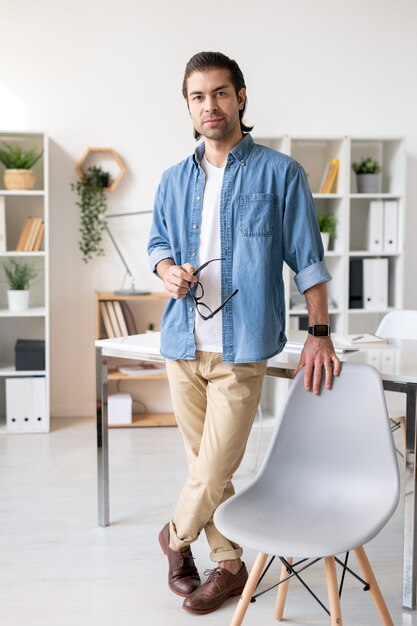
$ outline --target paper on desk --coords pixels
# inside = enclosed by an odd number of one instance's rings
[[[159,374],[165,372],[165,364],[151,362],[139,361],[138,360],[137,364],[129,366],[129,365],[120,366],[117,368],[119,372],[125,375],[137,376],[144,375],[148,376],[149,375]]]
[[[337,334],[333,335],[333,339],[339,344],[343,346],[350,347],[359,347],[363,345],[383,345],[388,343],[388,339],[376,336],[377,335],[366,333],[361,334],[355,334],[341,335]]]

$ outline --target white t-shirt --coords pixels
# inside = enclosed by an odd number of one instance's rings
[[[210,259],[219,259],[221,255],[220,236],[220,200],[224,169],[213,166],[204,156],[200,164],[206,175],[202,212],[199,246],[199,255],[197,268]],[[222,352],[222,316],[220,312],[208,320],[203,320],[196,311],[195,324],[195,336],[196,348],[201,351]],[[215,261],[202,270],[198,277],[204,288],[204,296],[201,301],[213,310],[221,305],[221,261]],[[204,315],[209,313],[202,306],[201,310]]]

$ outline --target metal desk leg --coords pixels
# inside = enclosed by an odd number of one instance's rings
[[[109,526],[109,481],[108,436],[108,384],[107,380],[108,372],[108,359],[101,352],[101,348],[96,348],[96,414],[97,436],[98,487],[98,522],[100,526]]]
[[[403,608],[413,610],[416,605],[417,559],[416,546],[417,548],[416,527],[416,418],[416,399],[417,385],[409,383],[406,386],[406,443],[405,466],[405,498],[404,521],[404,542],[403,565]]]

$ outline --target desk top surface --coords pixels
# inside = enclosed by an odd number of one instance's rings
[[[391,339],[388,344],[383,344],[375,346],[361,346],[358,350],[337,355],[341,360],[367,363],[377,368],[380,372],[383,379],[398,382],[417,383],[417,340],[403,340]],[[159,349],[160,339],[160,332],[149,333],[117,338],[97,340],[95,346],[101,348],[102,355],[135,359],[162,361],[166,360],[160,355]],[[268,369],[293,369],[297,367],[300,355],[300,350],[286,350],[269,360]],[[305,341],[306,333],[288,332],[290,341]]]

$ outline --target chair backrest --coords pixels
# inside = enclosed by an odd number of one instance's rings
[[[410,339],[417,340],[417,310],[394,310],[385,315],[381,321],[376,331],[376,335],[386,338],[405,339]]]
[[[343,363],[340,376],[335,378],[332,390],[323,389],[318,397],[304,390],[303,369],[295,378],[284,406],[282,419],[273,435],[269,450],[255,481],[261,491],[269,490],[271,496],[306,514],[316,509],[337,516],[347,507],[354,507],[368,519],[361,523],[362,539],[367,541],[378,533],[394,512],[399,499],[399,473],[380,374],[376,369],[369,365],[357,363]]]

